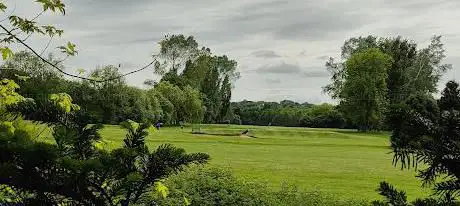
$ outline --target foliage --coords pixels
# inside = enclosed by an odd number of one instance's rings
[[[8,5],[4,3],[0,3],[0,9],[2,13],[6,14],[10,29],[5,26],[1,25],[1,29],[3,29],[4,33],[2,33],[4,37],[0,38],[0,42],[2,45],[1,49],[2,55],[4,60],[12,56],[13,51],[6,45],[17,44],[21,44],[25,45],[25,41],[30,38],[34,34],[36,34],[47,37],[51,39],[57,36],[62,36],[63,30],[59,29],[52,25],[41,25],[36,21],[40,16],[47,12],[56,13],[60,13],[65,16],[65,7],[64,3],[60,0],[37,0],[36,3],[42,5],[43,10],[32,18],[18,16],[13,13],[15,9],[11,13],[7,14]],[[67,44],[62,46],[58,47],[64,55],[69,56],[75,56],[78,52],[75,44],[68,42]]]
[[[166,35],[164,39],[159,42],[160,47],[160,51],[157,56],[163,60],[162,65],[157,66],[155,71],[160,74],[164,74],[170,72],[177,75],[178,71],[184,66],[185,62],[194,58],[198,55],[198,44],[195,40],[193,36],[186,37],[182,35]]]
[[[366,205],[365,202],[355,201],[342,201],[320,192],[306,192],[291,186],[283,185],[280,190],[274,190],[263,184],[244,181],[235,177],[229,170],[214,168],[193,167],[178,174],[170,177],[165,180],[165,184],[171,193],[165,199],[153,196],[162,205],[185,205],[185,197],[191,205],[272,205],[274,206],[293,205]]]
[[[322,88],[326,93],[330,94],[332,98],[342,100],[343,98],[342,94],[347,76],[346,74],[347,68],[346,62],[354,55],[370,49],[376,49],[391,57],[393,61],[386,71],[387,76],[386,83],[386,93],[385,98],[389,101],[385,109],[404,102],[406,98],[413,94],[431,94],[436,91],[437,84],[442,74],[452,67],[441,62],[445,57],[445,52],[441,40],[441,36],[433,36],[430,45],[425,48],[417,49],[417,45],[412,41],[399,36],[394,38],[381,38],[373,36],[366,37],[354,37],[347,40],[342,47],[342,62],[336,60],[331,57],[326,63],[326,68],[331,74],[331,83]],[[382,119],[385,120],[387,116],[392,114],[386,112]],[[365,113],[365,110],[356,110],[355,113]]]
[[[72,103],[72,99],[71,96],[65,93],[60,93],[58,94],[51,94],[50,96],[50,100],[54,103],[57,108],[62,110],[63,112],[68,113],[72,110],[78,110],[81,108],[77,105]]]
[[[206,75],[202,85],[202,91],[204,91],[205,101],[204,99],[204,104],[206,108],[205,115],[205,122],[213,123],[218,117],[221,105],[221,99],[219,93],[220,83],[218,69],[219,68],[215,67],[209,70]]]
[[[457,205],[457,204],[448,200],[438,200],[431,198],[417,199],[409,203],[407,200],[407,197],[404,191],[399,191],[391,185],[386,182],[381,182],[379,187],[377,191],[378,191],[380,195],[386,199],[383,201],[374,201],[371,203],[375,206],[453,206]]]
[[[203,119],[206,123],[220,122],[224,121],[224,118],[229,115],[232,84],[240,75],[236,70],[237,62],[228,58],[226,55],[220,56],[215,55],[213,56],[210,49],[203,47],[198,50],[198,45],[193,36],[175,35],[170,35],[160,41],[160,53],[154,56],[161,59],[162,63],[156,65],[156,73],[163,75],[160,82],[168,82],[173,85],[183,88],[187,86],[202,92],[202,101],[205,108]],[[152,85],[152,79],[145,82]]]
[[[14,81],[6,79],[4,79],[0,81],[0,110],[1,112],[4,108],[3,107],[18,103],[20,101],[24,98],[23,97],[15,91],[19,88],[19,85],[14,82]]]
[[[148,134],[147,130],[151,124],[138,124],[131,122],[122,125],[128,130],[123,147],[110,151],[97,150],[95,144],[101,138],[98,132],[102,125],[88,125],[88,119],[83,110],[66,112],[58,108],[53,107],[53,102],[36,102],[35,109],[29,115],[34,115],[37,121],[41,116],[43,122],[51,126],[56,144],[46,143],[35,141],[30,134],[15,130],[12,136],[9,131],[2,130],[0,134],[1,148],[1,158],[0,183],[31,195],[20,201],[27,202],[31,200],[53,204],[61,203],[65,200],[79,204],[127,205],[131,203],[135,204],[148,188],[154,185],[159,180],[182,169],[186,165],[194,163],[205,163],[210,156],[201,153],[191,154],[186,154],[184,150],[168,145],[159,146],[157,150],[150,152],[145,143],[145,138]]]
[[[376,49],[368,49],[354,54],[346,61],[345,79],[342,90],[340,94],[342,108],[346,116],[352,120],[352,122],[358,125],[360,130],[365,130],[372,129],[377,127],[382,116],[387,103],[386,94],[387,84],[386,86],[387,70],[391,65],[391,57],[382,53]]]
[[[231,105],[233,116],[231,120],[234,124],[239,124],[240,120],[242,124],[253,125],[262,125],[285,126],[296,127],[300,126],[304,127],[327,128],[337,128],[350,127],[353,125],[347,125],[343,116],[335,106],[328,104],[314,105],[307,103],[302,104],[286,100],[279,102],[262,102],[264,101],[254,102],[250,101],[234,102]]]
[[[418,177],[423,180],[424,186],[432,185],[436,194],[444,196],[448,199],[454,199],[459,197],[460,193],[459,181],[460,177],[460,171],[459,167],[460,163],[459,151],[460,133],[458,127],[460,120],[459,110],[460,100],[460,95],[458,84],[454,82],[448,82],[443,92],[438,104],[429,97],[423,96],[413,96],[404,103],[393,109],[393,114],[392,119],[394,123],[392,126],[393,132],[391,139],[392,146],[394,154],[394,164],[401,164],[401,168],[408,168],[421,164],[427,167],[418,171]]]
[[[0,68],[0,75],[1,77],[13,80],[21,84],[21,86],[17,92],[26,97],[34,99],[47,99],[50,94],[66,92],[63,88],[65,82],[62,78],[62,75],[45,63],[35,55],[29,52],[22,51],[16,53],[3,64]],[[49,54],[48,61],[55,63],[61,68],[64,69],[55,58],[55,57]]]
[[[161,205],[184,205],[184,196],[188,199],[191,205],[263,205],[263,193],[259,191],[267,190],[263,187],[259,187],[255,185],[247,184],[238,180],[228,171],[220,169],[207,169],[195,167],[183,173],[180,173],[172,176],[165,181],[165,185],[169,188],[170,192],[167,198],[162,200]]]
[[[230,111],[231,97],[231,86],[230,77],[227,75],[226,75],[222,83],[221,87],[220,92],[219,92],[221,96],[220,98],[222,102],[220,110],[217,119],[221,122],[228,116]]]
[[[320,105],[312,105],[303,116],[301,120],[301,126],[317,128],[343,128],[347,125],[342,113],[337,109],[337,108],[329,104],[325,103]]]
[[[198,91],[189,86],[184,87],[183,89],[168,82],[161,82],[152,90],[158,91],[163,101],[166,101],[167,105],[169,101],[170,106],[172,106],[171,122],[177,124],[181,121],[196,122],[201,122],[203,114],[203,109],[202,105],[201,98]]]

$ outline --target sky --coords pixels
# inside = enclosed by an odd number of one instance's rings
[[[200,45],[208,47],[217,55],[226,55],[238,62],[238,70],[242,77],[236,81],[232,96],[233,101],[248,100],[280,101],[286,99],[302,102],[319,103],[332,101],[330,97],[322,92],[322,87],[329,83],[329,75],[325,69],[324,64],[328,57],[340,58],[340,48],[345,40],[351,37],[372,35],[390,37],[399,35],[416,41],[420,47],[426,46],[433,35],[443,35],[447,56],[445,63],[453,64],[453,69],[444,76],[439,87],[448,80],[460,78],[460,73],[456,69],[460,62],[460,29],[458,25],[460,1],[453,0],[288,0],[158,0],[64,0],[67,10],[65,16],[47,14],[40,17],[38,22],[53,24],[66,31],[61,39],[53,40],[47,52],[56,52],[55,47],[69,40],[78,45],[79,55],[68,59],[64,63],[68,72],[75,73],[79,68],[90,70],[103,65],[121,65],[121,72],[125,73],[137,69],[150,62],[154,53],[158,51],[158,42],[167,34],[193,35]],[[32,17],[41,10],[39,5],[32,0],[6,0],[10,11],[16,14]],[[159,78],[154,76],[153,70],[149,69],[126,77],[129,84],[142,87],[145,79]],[[46,47],[48,40],[41,38],[31,38],[27,41],[32,47],[39,51]]]

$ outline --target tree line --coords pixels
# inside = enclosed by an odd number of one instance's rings
[[[270,126],[304,127],[325,128],[351,128],[354,126],[348,123],[347,123],[343,115],[339,110],[338,107],[327,103],[316,105],[305,102],[306,103],[299,103],[288,100],[284,100],[280,102],[269,102],[259,101],[255,102],[251,101],[231,102],[231,108],[234,116],[232,123],[237,124],[251,125]]]
[[[160,43],[161,51],[156,56],[155,71],[163,76],[159,83],[151,80],[144,82],[154,88],[143,90],[128,86],[118,73],[118,67],[106,66],[91,72],[77,81],[71,81],[64,78],[62,61],[50,56],[45,61],[39,55],[22,52],[14,55],[8,45],[17,43],[26,45],[20,35],[40,34],[52,37],[61,35],[63,31],[52,26],[40,25],[35,20],[46,11],[65,13],[65,5],[59,0],[40,0],[35,2],[43,6],[43,11],[32,20],[12,15],[7,18],[13,29],[3,28],[0,51],[7,62],[2,65],[0,87],[0,202],[16,204],[38,205],[156,205],[158,201],[152,192],[164,196],[165,186],[159,181],[191,164],[205,164],[209,159],[209,155],[201,153],[186,154],[184,150],[170,145],[163,145],[152,151],[144,144],[150,124],[128,121],[120,123],[127,133],[121,147],[109,151],[99,146],[101,123],[119,122],[127,118],[145,121],[160,119],[176,125],[180,121],[201,121],[213,123],[234,117],[252,124],[297,124],[299,117],[307,122],[310,117],[323,117],[319,114],[341,115],[362,131],[385,128],[392,131],[391,144],[394,156],[392,163],[406,169],[417,168],[418,176],[426,186],[431,186],[435,196],[408,202],[404,192],[396,189],[388,183],[382,182],[377,192],[386,198],[381,201],[373,201],[373,205],[457,205],[460,194],[460,89],[458,83],[452,81],[447,84],[440,99],[435,99],[433,95],[440,77],[450,67],[441,63],[445,57],[440,37],[435,36],[428,47],[419,49],[413,41],[397,38],[358,37],[347,40],[342,48],[342,62],[335,62],[332,58],[326,64],[332,75],[332,83],[324,89],[340,102],[338,106],[324,105],[315,106],[287,101],[278,103],[250,102],[230,103],[232,83],[239,75],[234,69],[237,63],[225,56],[213,56],[208,48],[199,48],[193,38],[180,35],[167,36]],[[39,126],[23,119],[33,120],[51,128],[52,143],[37,140]],[[75,44],[69,43],[59,49],[68,56],[76,55]],[[174,191],[183,196],[173,202],[183,205],[191,205],[182,191]],[[5,13],[6,5],[0,1],[0,10]],[[114,81],[93,81],[98,79],[111,79]],[[301,117],[302,112],[311,116]],[[249,188],[240,192],[253,191]],[[290,196],[281,192],[282,197]],[[111,114],[109,109],[117,110]],[[277,117],[276,112],[284,115]]]
[[[155,73],[162,75],[159,82],[147,79],[144,83],[149,89],[141,89],[128,85],[124,77],[115,78],[121,76],[120,68],[113,65],[108,65],[89,71],[80,71],[80,75],[85,79],[71,80],[66,78],[34,54],[25,51],[16,53],[1,66],[0,74],[1,78],[11,79],[21,84],[18,93],[35,101],[46,100],[50,94],[59,93],[72,94],[72,100],[89,112],[92,123],[116,124],[129,119],[140,122],[154,122],[159,121],[169,124],[176,125],[182,122],[199,123],[211,123],[222,122],[231,116],[230,104],[233,85],[239,74],[236,70],[237,63],[226,56],[217,56],[212,54],[209,48],[198,49],[198,44],[192,36],[186,37],[182,35],[166,36],[160,43],[160,52],[156,54]],[[64,70],[64,66],[51,55],[46,60],[55,63]],[[99,82],[90,80],[115,79],[116,80]]]
[[[15,54],[0,66],[0,77],[16,81],[20,86],[17,91],[22,96],[30,98],[36,101],[47,100],[50,94],[63,93],[71,94],[72,101],[88,112],[91,123],[117,124],[128,119],[139,122],[155,122],[160,121],[173,126],[182,122],[197,123],[228,123],[249,125],[335,128],[354,127],[345,121],[343,115],[336,106],[329,104],[314,105],[309,103],[299,103],[288,100],[277,102],[249,101],[231,102],[231,95],[234,82],[239,75],[236,71],[236,62],[225,56],[210,56],[209,50],[195,50],[200,56],[193,61],[189,59],[180,67],[179,59],[183,56],[169,57],[163,57],[174,59],[174,67],[166,71],[168,61],[164,61],[162,65],[157,64],[155,72],[160,73],[165,70],[160,81],[146,80],[147,89],[143,89],[129,85],[124,78],[103,82],[96,82],[82,79],[78,80],[67,79],[33,54],[25,51],[19,52]],[[81,70],[81,76],[93,79],[110,79],[121,75],[119,66],[107,65],[87,72]],[[162,41],[180,41],[189,42],[192,37],[186,38],[182,35],[174,35]],[[47,60],[58,63],[51,54]],[[183,68],[180,73],[177,68]],[[63,70],[65,66],[59,65]]]

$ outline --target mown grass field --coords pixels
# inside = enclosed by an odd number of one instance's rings
[[[429,190],[420,189],[420,183],[415,177],[415,172],[393,167],[391,163],[392,155],[389,146],[389,133],[375,133],[363,134],[348,130],[269,127],[212,125],[201,126],[202,131],[218,133],[239,133],[249,128],[251,133],[258,138],[250,138],[234,136],[200,135],[191,133],[191,128],[166,127],[158,131],[152,129],[146,142],[152,149],[161,144],[170,143],[183,148],[188,152],[204,152],[210,154],[212,159],[209,165],[229,168],[234,171],[237,176],[248,180],[266,182],[274,187],[278,187],[284,182],[297,185],[301,188],[307,190],[318,190],[332,194],[345,199],[360,199],[373,200],[379,198],[376,189],[380,181],[385,180],[406,191],[410,199],[428,194]],[[107,148],[113,148],[122,144],[125,133],[119,126],[107,125],[101,132]]]

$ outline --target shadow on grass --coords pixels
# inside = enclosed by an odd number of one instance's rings
[[[195,131],[191,133],[197,135],[207,135],[218,136],[222,136],[239,137],[256,138],[257,138],[256,136],[248,134],[236,133],[219,133],[209,132],[199,131]]]
[[[337,130],[333,132],[345,134],[363,135],[391,135],[391,132],[389,131],[373,131],[363,132],[356,130]]]

